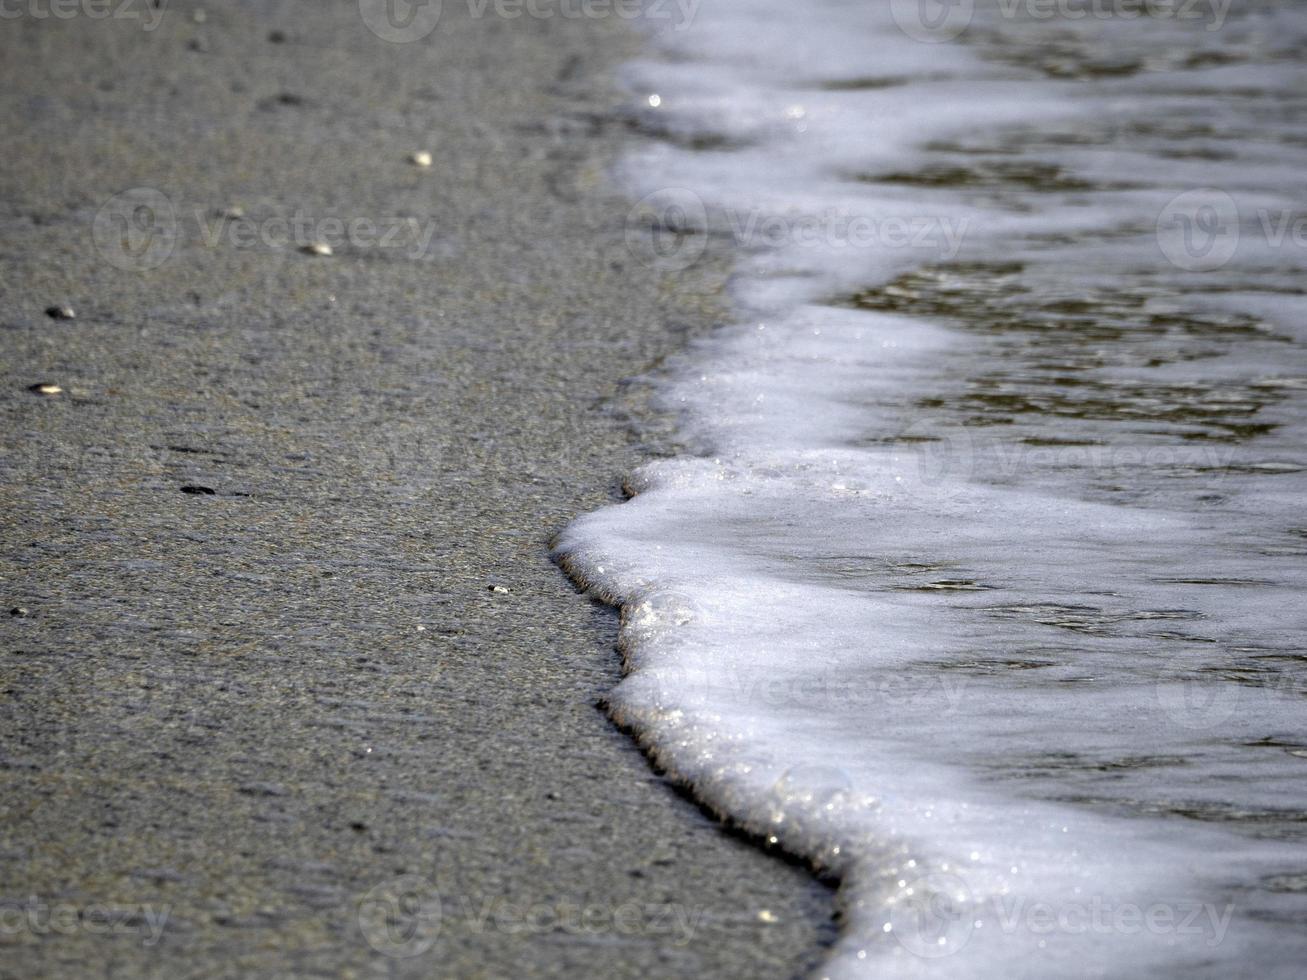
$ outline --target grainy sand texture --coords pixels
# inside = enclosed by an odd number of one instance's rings
[[[0,646],[0,977],[415,976],[791,976],[811,964],[829,929],[830,894],[806,874],[729,835],[671,789],[594,705],[619,677],[613,613],[582,598],[546,557],[549,537],[575,515],[616,498],[618,482],[642,457],[615,402],[621,379],[644,372],[717,316],[723,269],[710,263],[673,279],[639,264],[623,243],[627,208],[606,174],[628,135],[615,121],[614,69],[640,42],[622,19],[498,18],[446,0],[438,26],[419,42],[387,43],[366,27],[357,3],[263,2],[133,9],[140,17],[40,16],[36,6],[0,23],[0,388],[4,580]]]

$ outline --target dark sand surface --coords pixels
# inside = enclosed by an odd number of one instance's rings
[[[465,4],[447,1],[437,30],[420,43],[384,44],[364,27],[355,3],[215,3],[198,24],[193,5],[171,2],[153,32],[134,20],[21,16],[0,22],[0,387],[4,579],[0,647],[0,976],[789,976],[811,964],[829,928],[830,894],[805,874],[728,835],[672,790],[594,705],[618,678],[614,615],[579,596],[546,557],[549,537],[573,516],[606,502],[641,454],[613,401],[622,378],[645,371],[720,314],[721,264],[662,279],[626,252],[623,202],[604,177],[626,134],[610,120],[612,69],[637,43],[623,21],[470,18]],[[340,243],[327,258],[242,237],[298,210],[307,220],[415,218],[429,242]],[[171,253],[154,269],[153,233],[95,239],[96,215],[110,195],[144,186],[166,196],[178,229]],[[424,900],[399,910],[393,957],[378,915],[390,895]],[[418,149],[433,153],[429,170],[407,162]],[[73,307],[75,320],[45,315],[56,304]],[[58,384],[55,396],[28,392],[38,381]]]

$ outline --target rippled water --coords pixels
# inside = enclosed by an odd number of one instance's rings
[[[692,264],[711,240],[737,246],[736,323],[690,351],[660,382],[663,405],[679,413],[688,455],[652,464],[632,479],[634,500],[580,520],[560,540],[560,554],[598,593],[622,604],[628,676],[613,697],[614,713],[705,800],[761,835],[842,877],[843,934],[824,969],[829,975],[1299,975],[1307,961],[1307,647],[1304,643],[1307,471],[1307,186],[1300,170],[1307,139],[1307,7],[1272,2],[1192,7],[1207,17],[1124,16],[1136,6],[1015,4],[780,2],[720,2],[657,42],[660,56],[631,68],[632,124],[648,136],[624,173],[645,203],[635,222],[657,264]]]

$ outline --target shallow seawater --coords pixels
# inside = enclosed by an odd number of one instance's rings
[[[822,976],[1298,976],[1307,957],[1307,527],[1307,203],[1300,165],[1307,142],[1307,7],[1282,1],[1182,6],[1205,17],[1150,15],[1066,15],[1081,7],[1005,2],[953,5],[944,41],[915,15],[933,4],[723,2],[655,39],[656,56],[630,68],[633,125],[648,137],[622,168],[625,181],[675,234],[650,253],[670,269],[694,262],[709,239],[731,238],[739,254],[733,297],[738,321],[688,351],[658,382],[690,451],[632,476],[632,500],[581,519],[561,536],[559,553],[598,593],[621,603],[627,675],[611,703],[660,762],[739,823],[842,877],[842,933]]]

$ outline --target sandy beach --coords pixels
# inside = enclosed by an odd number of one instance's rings
[[[0,976],[793,976],[813,964],[830,933],[831,893],[806,873],[729,834],[675,791],[595,705],[620,677],[614,612],[584,599],[548,559],[550,537],[575,516],[618,498],[621,478],[658,446],[638,445],[619,406],[620,381],[643,372],[720,318],[724,262],[662,277],[625,248],[626,202],[605,175],[628,133],[615,120],[614,68],[639,50],[633,27],[620,17],[504,19],[451,1],[423,39],[386,42],[367,26],[357,3],[243,3],[205,8],[174,2],[127,16],[44,16],[31,4],[0,23],[0,119],[7,139],[0,193],[4,608],[0,649]]]

